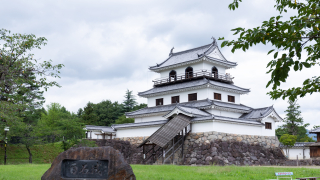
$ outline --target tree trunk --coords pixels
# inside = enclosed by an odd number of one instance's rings
[[[32,163],[32,154],[30,150],[30,147],[26,145],[27,151],[28,149],[29,157],[29,163]]]

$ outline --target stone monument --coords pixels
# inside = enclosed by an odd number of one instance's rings
[[[58,155],[54,161],[51,166],[44,174],[41,178],[41,180],[75,180],[88,179],[95,180],[93,179],[106,180],[136,180],[135,176],[131,167],[125,160],[121,153],[111,147],[107,146],[108,147],[96,147],[92,148],[86,147],[82,147],[74,149],[70,149]]]

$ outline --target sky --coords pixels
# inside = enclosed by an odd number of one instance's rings
[[[140,92],[152,88],[152,80],[158,78],[159,74],[149,71],[147,67],[160,63],[166,59],[172,47],[176,52],[212,43],[211,37],[224,37],[229,40],[236,38],[230,30],[237,27],[252,28],[258,26],[264,21],[279,14],[274,8],[275,1],[265,0],[247,0],[241,3],[238,10],[233,11],[229,10],[227,5],[234,0],[205,0],[201,1],[191,0],[179,0],[173,1],[161,0],[113,0],[104,1],[100,0],[53,0],[34,0],[30,1],[18,0],[2,1],[0,8],[0,28],[8,29],[15,33],[34,34],[38,37],[46,37],[49,43],[41,49],[33,51],[35,57],[41,61],[53,60],[53,64],[64,64],[65,67],[61,70],[61,78],[56,80],[62,87],[53,87],[44,93],[46,100],[45,106],[55,101],[74,112],[83,107],[89,102],[97,103],[106,100],[123,102],[126,89],[132,90],[136,96]],[[239,50],[232,54],[230,47],[219,48],[228,61],[238,62],[238,66],[227,71],[233,76],[235,85],[245,88],[250,88],[251,92],[247,95],[241,95],[241,103],[254,108],[264,107],[272,105],[283,119],[288,105],[287,100],[272,100],[266,93],[271,90],[265,86],[270,78],[266,66],[273,57],[266,53],[271,49],[272,45],[258,45],[245,52]],[[310,128],[314,125],[320,125],[320,94],[312,94],[298,100],[304,121],[311,124]],[[319,74],[320,67],[315,67],[298,72],[290,72],[286,83],[281,86],[282,89],[301,86],[305,79]],[[146,103],[147,99],[137,96],[137,102]],[[283,17],[296,14],[295,10],[290,12]],[[218,41],[219,46],[223,41]]]

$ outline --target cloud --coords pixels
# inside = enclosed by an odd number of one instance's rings
[[[42,60],[52,59],[55,64],[61,63],[65,65],[61,72],[61,79],[57,79],[63,88],[51,88],[45,94],[47,104],[51,102],[58,102],[70,110],[75,112],[89,101],[96,103],[106,99],[122,102],[125,89],[133,90],[135,94],[140,91],[144,91],[152,87],[152,79],[158,78],[158,74],[149,71],[148,67],[164,61],[168,56],[170,49],[174,46],[174,51],[180,51],[210,43],[212,37],[224,37],[228,39],[234,39],[232,28],[239,27],[253,28],[260,25],[262,21],[267,20],[272,16],[278,15],[273,6],[274,2],[268,0],[254,1],[245,1],[241,3],[239,9],[230,12],[227,5],[232,1],[170,1],[166,0],[158,1],[139,0],[135,1],[119,0],[101,1],[78,0],[64,1],[60,0],[34,1],[12,0],[4,3],[0,8],[1,27],[20,33],[32,33],[38,36],[45,36],[48,40],[48,45],[39,50],[34,51],[36,57]],[[245,88],[251,88],[251,94],[241,96],[241,102],[246,105],[258,108],[273,105],[282,117],[287,106],[286,101],[280,99],[273,102],[266,93],[271,90],[264,88],[271,75],[265,75],[267,62],[272,58],[266,55],[271,46],[263,46],[259,45],[246,52],[236,51],[233,55],[229,46],[220,50],[228,60],[238,62],[238,67],[229,71],[235,78],[235,84]],[[317,125],[317,113],[320,105],[316,102],[320,95],[316,94],[298,100],[306,122]],[[314,68],[297,73],[292,71],[288,80],[282,87],[300,86],[305,78],[311,77],[319,72],[319,68]],[[138,102],[146,102],[146,98],[138,98]],[[291,10],[284,18],[295,13]]]

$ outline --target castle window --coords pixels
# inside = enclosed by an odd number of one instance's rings
[[[213,67],[212,70],[212,77],[214,77],[218,78],[218,69],[215,67]]]
[[[193,101],[197,100],[197,93],[192,93],[194,94],[188,94],[188,101]]]
[[[156,99],[156,106],[163,105],[163,98],[159,98],[161,99]]]
[[[179,103],[179,96],[172,96],[171,98],[171,102],[172,104],[177,103]]]
[[[228,95],[228,102],[233,102],[234,104],[235,100],[235,96],[232,96]]]
[[[272,123],[268,122],[265,122],[265,129],[272,129]]]
[[[221,94],[219,93],[214,93],[214,99],[219,100],[221,100]]]
[[[170,71],[169,76],[169,82],[174,81],[176,81],[177,77],[176,76],[176,72],[177,71],[174,70]]]
[[[187,67],[185,71],[185,78],[187,79],[188,78],[192,78],[193,76],[193,68],[191,67]]]

